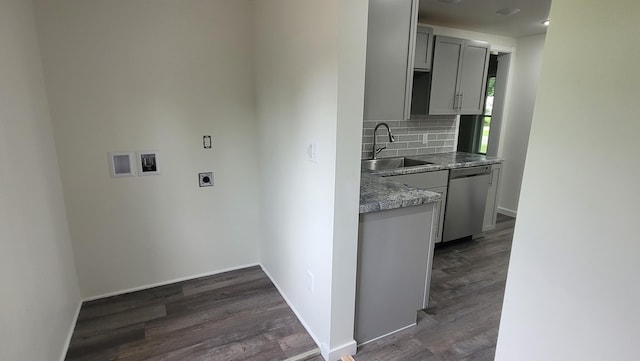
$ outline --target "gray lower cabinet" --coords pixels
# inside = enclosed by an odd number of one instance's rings
[[[434,243],[439,243],[443,241],[442,236],[443,231],[444,227],[444,218],[447,195],[447,190],[448,188],[445,184],[445,186],[433,188],[429,188],[429,190],[441,194],[441,201],[436,205],[436,209],[437,215],[436,222],[437,226],[435,230]]]
[[[502,164],[494,164],[491,168],[491,178],[488,192],[484,217],[483,226],[483,232],[495,229],[497,220],[497,216],[498,200],[501,175]]]
[[[361,214],[359,223],[356,303],[355,338],[359,345],[363,344],[415,324],[417,320],[417,311],[426,307],[430,282],[434,245],[430,236],[433,232],[434,203],[429,204]]]
[[[490,52],[488,43],[435,35],[435,40],[429,98],[428,115],[476,114],[482,114],[483,109],[487,75]]]
[[[440,171],[437,171],[395,176],[386,177],[389,179],[411,186],[425,189],[442,194],[441,201],[436,206],[436,226],[434,237],[434,243],[438,243],[442,241],[442,235],[444,224],[444,217],[447,195],[449,170],[444,170]]]
[[[413,59],[418,0],[369,0],[365,81],[364,114],[364,120],[396,120],[409,119],[412,83],[413,79]]]

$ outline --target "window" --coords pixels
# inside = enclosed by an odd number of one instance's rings
[[[460,119],[458,139],[457,150],[464,152],[483,154],[487,153],[492,116],[497,72],[498,55],[491,55],[489,63],[487,82],[485,90],[484,109],[482,114],[476,115],[461,115]]]
[[[486,93],[484,113],[480,145],[477,153],[486,154],[487,150],[491,120],[493,108],[493,102],[494,98],[496,77],[492,76],[493,77],[488,77],[486,89]]]

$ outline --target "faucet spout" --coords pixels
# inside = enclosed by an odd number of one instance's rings
[[[378,148],[377,147],[377,136],[376,136],[378,128],[382,126],[386,127],[388,135],[389,143],[395,142],[395,138],[392,133],[387,123],[381,122],[382,123],[378,123],[374,129],[373,138],[373,145],[372,158],[370,159],[376,159],[378,153],[387,148],[386,146]]]

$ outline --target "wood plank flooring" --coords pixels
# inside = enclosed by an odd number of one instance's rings
[[[253,360],[283,360],[314,349],[316,345],[270,281],[258,266],[245,269],[99,300],[83,304],[66,359],[70,361],[143,360]]]
[[[269,280],[258,266],[246,269],[174,284],[86,303],[82,307],[66,360],[70,361],[143,360],[283,360],[317,348],[315,344]],[[355,356],[356,361],[384,360],[457,361],[485,361],[493,360],[515,219],[499,215],[497,228],[479,239],[442,245],[436,248],[429,309],[418,312],[419,320],[417,326],[360,348]],[[323,361],[321,355],[307,358],[312,361]]]
[[[469,241],[463,241],[436,247],[432,277],[429,309],[418,312],[419,320],[417,326],[361,347],[355,356],[356,361],[390,360],[417,361],[492,361],[494,357],[512,239],[515,219],[499,215],[497,227],[494,231],[488,232],[484,237]],[[313,361],[321,361],[320,357]]]

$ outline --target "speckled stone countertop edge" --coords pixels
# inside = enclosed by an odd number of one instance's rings
[[[422,189],[408,186],[385,178],[390,176],[412,174],[468,167],[498,164],[504,161],[499,158],[460,152],[450,152],[426,155],[408,156],[407,158],[423,160],[433,163],[427,165],[387,170],[369,171],[363,170],[361,174],[360,201],[359,214],[395,209],[432,203],[440,200],[440,194]]]
[[[414,174],[426,172],[478,166],[498,164],[503,163],[503,159],[495,157],[489,157],[481,155],[461,152],[451,152],[447,153],[439,153],[426,155],[406,156],[406,158],[422,160],[432,163],[430,164],[410,167],[385,170],[366,171],[373,175],[384,177],[399,175]]]
[[[359,213],[362,214],[373,212],[396,209],[400,208],[427,204],[439,201],[441,197],[439,193],[409,186],[365,172],[361,172],[361,185]]]

